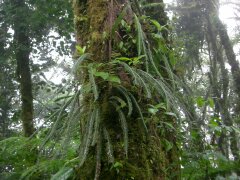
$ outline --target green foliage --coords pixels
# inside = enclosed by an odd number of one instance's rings
[[[223,176],[226,174],[233,172],[231,171],[236,171],[239,167],[239,163],[231,160],[226,159],[222,154],[218,152],[214,152],[213,150],[207,150],[201,153],[185,152],[184,151],[182,162],[183,170],[183,174],[182,174],[184,179],[204,179],[202,178],[216,179],[217,175]]]

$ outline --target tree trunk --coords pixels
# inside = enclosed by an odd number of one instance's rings
[[[99,132],[96,144],[91,146],[87,145],[89,138],[83,138],[81,145],[87,147],[81,151],[81,146],[80,149],[81,159],[85,159],[76,170],[77,175],[75,179],[175,179],[179,179],[180,173],[178,150],[176,143],[175,133],[170,130],[157,128],[157,123],[149,117],[148,130],[146,130],[139,120],[141,118],[138,111],[141,111],[137,105],[142,109],[147,109],[147,104],[154,100],[148,100],[141,95],[139,91],[135,91],[128,73],[125,72],[121,66],[112,68],[111,63],[112,56],[117,53],[122,53],[116,48],[116,44],[127,36],[123,30],[116,29],[112,34],[112,29],[116,20],[125,9],[128,13],[123,15],[124,19],[133,28],[134,14],[134,10],[138,2],[136,1],[132,9],[127,1],[121,0],[116,1],[110,0],[101,0],[97,1],[91,0],[74,0],[73,4],[75,24],[78,45],[82,48],[86,45],[86,52],[89,53],[89,58],[85,61],[80,69],[77,73],[77,78],[81,80],[82,86],[87,85],[91,81],[93,94],[84,94],[83,101],[86,112],[94,106],[96,108],[89,112],[90,119],[81,120],[84,124],[82,132],[83,136],[93,131],[93,125],[90,125],[95,112],[100,119]],[[125,110],[118,107],[112,100],[117,97],[124,98],[119,93],[119,88],[127,94],[132,94],[128,97],[134,102],[131,116],[125,116]],[[97,77],[93,77],[93,74],[99,66],[104,73],[113,73],[119,77],[121,81],[121,86],[116,86],[110,81],[104,81]],[[162,112],[157,120],[172,124],[175,128],[174,118],[166,115]],[[136,47],[130,47],[133,58],[138,55]],[[89,70],[83,70],[86,66]],[[166,146],[167,142],[169,146]]]
[[[218,16],[216,19],[216,26],[218,30],[219,35],[221,40],[221,44],[223,45],[228,61],[228,62],[231,67],[231,72],[233,77],[235,88],[236,93],[240,100],[240,69],[239,64],[236,58],[236,56],[233,50],[233,46],[227,32],[226,28],[223,24],[219,18]]]
[[[32,84],[31,75],[29,61],[30,63],[30,58],[29,58],[31,50],[30,40],[28,35],[29,31],[28,27],[27,18],[25,15],[27,10],[27,6],[24,1],[25,0],[16,0],[11,3],[13,3],[13,7],[15,11],[14,24],[13,28],[14,32],[14,40],[16,48],[15,53],[17,64],[17,77],[19,81],[20,85],[20,92],[22,104],[21,113],[21,118],[23,126],[24,135],[28,137],[32,135],[34,131],[33,118],[33,105]]]
[[[211,16],[218,16],[212,12],[217,11],[210,8],[209,12],[207,14],[207,28],[209,36],[208,35],[209,39],[213,56],[214,61],[220,65],[221,73],[222,79],[221,77],[222,88],[213,87],[213,91],[218,91],[217,95],[218,99],[217,98],[216,103],[219,107],[219,111],[224,125],[231,127],[233,126],[233,121],[229,111],[229,97],[228,99],[229,81],[228,72],[226,68],[225,69],[225,64],[221,50],[219,50],[217,38],[217,34],[219,34],[221,42],[226,54],[229,63],[231,67],[231,70],[234,81],[235,82],[236,94],[239,95],[238,87],[239,85],[238,80],[240,83],[240,72],[238,62],[236,61],[236,57],[233,51],[233,48],[231,44],[225,28],[218,17],[216,17],[217,21],[217,24],[213,22]],[[239,159],[237,143],[237,138],[236,134],[233,130],[230,134],[230,147],[235,160]],[[229,156],[228,149],[228,143],[226,139],[226,133],[222,132],[219,143],[218,144],[223,154],[227,157]],[[219,89],[222,89],[222,92],[219,92]]]

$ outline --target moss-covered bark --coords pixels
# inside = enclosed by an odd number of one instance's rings
[[[124,136],[122,132],[122,128],[118,118],[119,114],[117,108],[113,106],[110,102],[111,97],[116,95],[120,97],[119,92],[108,82],[103,82],[96,78],[96,82],[98,86],[99,96],[96,102],[90,102],[90,97],[83,97],[83,103],[88,104],[98,104],[101,112],[101,126],[105,127],[109,133],[109,138],[111,139],[114,158],[114,162],[109,161],[108,153],[104,154],[107,150],[107,142],[105,138],[98,141],[103,145],[99,151],[98,147],[98,143],[94,146],[90,147],[89,153],[85,162],[80,168],[76,168],[76,179],[106,179],[179,179],[180,175],[178,150],[176,143],[176,139],[174,130],[157,128],[157,123],[154,121],[164,121],[171,124],[175,127],[174,123],[175,119],[162,113],[158,114],[160,117],[154,120],[150,118],[148,126],[149,130],[147,134],[142,130],[138,120],[140,115],[137,112],[137,106],[132,106],[134,107],[132,115],[127,117],[128,133],[128,156],[124,150]],[[111,38],[111,33],[113,22],[121,12],[125,6],[127,1],[100,0],[96,1],[92,0],[80,1],[82,0],[74,0],[73,6],[75,17],[75,25],[78,43],[81,47],[86,46],[86,51],[92,55],[88,63],[108,63],[111,59],[109,58],[115,49]],[[141,92],[134,91],[130,80],[127,74],[121,71],[121,67],[112,71],[118,74],[122,81],[123,86],[134,95],[142,109],[147,109],[147,103],[155,100],[142,99]],[[88,80],[88,76],[83,75],[80,80],[84,85]],[[100,161],[96,164],[98,157],[99,152],[102,154]],[[166,18],[165,14],[162,9],[160,13],[164,14],[164,18]],[[119,37],[121,32],[115,34]],[[84,74],[88,72],[81,72]],[[132,54],[138,54],[134,52]],[[167,147],[166,143],[169,143]]]

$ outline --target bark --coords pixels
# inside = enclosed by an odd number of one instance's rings
[[[133,110],[133,115],[127,118],[129,139],[128,159],[122,147],[122,130],[117,118],[117,110],[109,102],[110,97],[118,94],[115,88],[112,87],[110,83],[106,82],[102,83],[97,78],[98,91],[101,92],[96,102],[99,106],[101,112],[101,126],[108,130],[110,138],[112,142],[112,147],[114,154],[115,162],[121,163],[123,167],[114,168],[113,164],[109,163],[107,155],[102,155],[100,160],[98,155],[103,153],[106,149],[107,142],[103,139],[98,141],[104,146],[99,150],[100,143],[91,147],[86,160],[82,167],[76,169],[77,174],[76,179],[106,179],[166,179],[170,178],[175,179],[179,179],[180,175],[179,170],[179,166],[178,151],[176,143],[176,138],[173,134],[167,130],[161,135],[154,122],[149,123],[149,130],[148,134],[143,133],[137,120],[139,117],[136,107]],[[97,1],[91,0],[82,1],[80,0],[74,0],[73,4],[75,24],[78,45],[82,46],[87,45],[87,53],[92,54],[90,62],[99,63],[106,63],[110,61],[111,53],[113,52],[114,44],[111,36],[103,37],[103,33],[111,34],[113,22],[123,9],[126,1],[101,0]],[[126,73],[119,68],[119,70],[114,70],[125,83],[122,83],[128,91],[131,87],[131,83]],[[87,72],[81,71],[81,84],[87,83],[88,79]],[[173,148],[167,150],[163,145],[164,141],[163,137],[173,144]],[[174,119],[162,114],[160,116],[162,121],[173,123]],[[83,97],[83,103],[87,104],[91,104],[89,96]],[[141,99],[140,94],[132,92],[137,100]],[[141,100],[140,105],[146,109],[146,104]],[[130,8],[128,11],[131,12]]]
[[[13,5],[14,10],[15,8],[13,31],[14,29],[14,40],[16,48],[15,53],[15,55],[17,63],[17,72],[16,72],[18,80],[20,84],[20,92],[22,104],[21,111],[21,118],[23,127],[24,135],[28,137],[32,135],[34,131],[33,118],[33,105],[32,84],[31,75],[29,61],[30,63],[30,58],[29,58],[31,50],[30,40],[28,34],[29,29],[27,21],[26,13],[27,5],[26,5],[24,0],[14,0],[16,1],[12,1]]]

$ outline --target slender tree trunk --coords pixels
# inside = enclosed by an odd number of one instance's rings
[[[17,77],[19,81],[20,85],[20,92],[22,104],[21,114],[21,118],[23,126],[24,135],[26,136],[30,136],[32,135],[34,131],[33,118],[33,105],[32,84],[31,75],[29,61],[30,63],[30,58],[29,58],[31,50],[30,40],[28,34],[29,32],[26,14],[27,6],[24,0],[14,0],[13,2],[12,0],[13,6],[15,10],[14,24],[13,28],[14,32],[14,40],[16,47],[15,53],[17,64]]]
[[[149,130],[147,136],[142,130],[137,120],[139,116],[137,112],[137,107],[134,107],[132,116],[127,117],[128,133],[128,154],[124,153],[121,141],[123,137],[121,131],[122,128],[117,119],[119,109],[116,109],[110,102],[112,97],[119,94],[108,82],[102,83],[96,77],[96,82],[98,89],[99,97],[95,99],[95,104],[91,103],[89,95],[83,96],[83,103],[92,105],[96,104],[99,109],[100,113],[101,122],[100,126],[103,127],[100,134],[104,134],[106,139],[111,139],[113,152],[115,160],[109,160],[110,149],[107,146],[108,142],[99,136],[98,143],[94,146],[90,147],[89,154],[85,162],[81,167],[76,169],[77,176],[76,179],[132,179],[179,179],[180,175],[178,150],[176,144],[176,138],[172,132],[165,131],[164,135],[159,134],[156,122],[149,123]],[[81,71],[78,75],[81,74],[81,81],[83,85],[91,81],[91,76],[86,75],[91,72],[92,63],[98,64],[105,64],[110,62],[113,49],[112,35],[111,34],[114,22],[121,13],[123,9],[127,6],[127,1],[121,0],[116,1],[112,0],[84,0],[74,0],[73,4],[75,24],[78,45],[82,47],[87,46],[86,52],[91,54],[89,61],[84,63],[84,67],[90,67],[90,72]],[[132,86],[128,74],[126,74],[120,66],[119,69],[110,71],[116,71],[126,89]],[[174,122],[173,118],[168,117],[163,114],[159,115],[163,121],[170,123]],[[165,139],[172,144],[172,148],[166,149],[163,144]],[[142,95],[133,93],[133,96],[140,101]],[[146,103],[141,102],[138,104],[147,109]],[[130,7],[126,16],[131,15],[132,10]],[[107,150],[108,156],[102,155],[104,150]],[[125,36],[120,34],[125,32],[116,32],[117,36]],[[132,17],[125,17],[129,19],[135,19]],[[131,53],[137,54],[136,51]],[[139,2],[135,1],[135,5]]]

